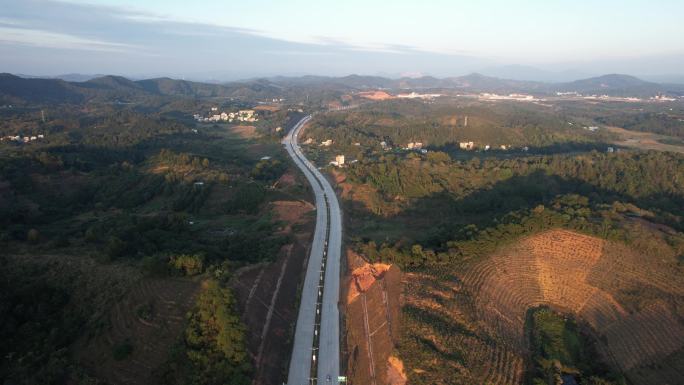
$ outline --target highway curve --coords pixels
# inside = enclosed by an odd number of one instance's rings
[[[307,116],[298,122],[283,140],[286,150],[307,178],[315,194],[317,218],[315,230],[302,291],[288,376],[288,385],[327,384],[337,384],[339,372],[339,309],[338,311],[341,241],[341,215],[338,200],[332,187],[315,166],[305,158],[297,142],[297,137],[303,126],[310,120],[312,116]]]

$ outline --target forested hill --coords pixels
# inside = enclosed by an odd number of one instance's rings
[[[311,76],[262,78],[221,84],[197,82],[167,78],[158,78],[134,81],[123,77],[107,75],[80,82],[72,82],[59,79],[25,78],[5,73],[0,75],[0,104],[26,104],[47,103],[78,104],[93,100],[129,99],[156,96],[262,98],[283,97],[287,89],[305,89],[308,93],[334,90],[345,92],[374,89],[387,89],[399,91],[429,89],[455,90],[468,92],[529,93],[540,95],[553,95],[557,92],[577,92],[583,94],[594,94],[618,96],[649,97],[661,94],[675,96],[684,96],[684,85],[651,83],[631,76],[614,74],[564,83],[549,83],[503,79],[474,73],[465,76],[442,78],[429,77],[393,79],[375,76],[350,75],[342,77]]]
[[[226,84],[201,83],[167,78],[159,78],[134,81],[118,76],[105,76],[92,79],[82,82],[70,82],[59,79],[24,78],[3,72],[0,76],[0,104],[13,104],[17,105],[54,103],[61,104],[79,104],[93,100],[110,101],[114,100],[127,101],[139,98],[164,96],[197,97],[238,97],[265,98],[280,94],[280,88],[270,83],[261,81],[241,82]]]

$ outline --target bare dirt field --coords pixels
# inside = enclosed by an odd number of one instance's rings
[[[276,105],[259,105],[253,108],[256,111],[264,111],[275,112],[280,110],[281,108],[280,106]]]
[[[617,127],[607,127],[608,131],[618,135],[619,139],[614,142],[615,145],[644,150],[651,150],[666,151],[684,153],[684,146],[665,144],[658,141],[669,137],[652,133],[646,132],[632,131]]]
[[[230,128],[231,132],[238,135],[243,138],[248,139],[252,139],[258,137],[258,133],[256,131],[256,126],[239,125],[238,126],[234,126]]]
[[[393,355],[395,346],[398,340],[401,287],[401,273],[396,266],[385,264],[370,264],[348,249],[347,260],[350,272],[343,287],[345,302],[344,318],[346,326],[346,348],[348,352],[346,373],[350,383],[374,385],[404,385],[407,380],[402,361]]]
[[[366,99],[379,101],[377,100],[387,100],[396,98],[395,96],[391,95],[386,92],[382,91],[368,91],[366,92],[361,92],[357,95],[359,96]]]

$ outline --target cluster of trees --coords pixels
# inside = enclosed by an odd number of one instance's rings
[[[319,140],[331,139],[346,151],[354,151],[354,143],[378,149],[382,140],[392,147],[404,147],[410,142],[421,142],[432,147],[458,147],[458,142],[473,141],[481,148],[487,145],[497,148],[501,145],[509,145],[519,148],[526,146],[540,148],[555,146],[570,143],[579,146],[586,144],[599,143],[606,139],[599,133],[591,133],[581,129],[577,124],[569,125],[567,117],[545,111],[536,106],[515,106],[500,104],[483,106],[473,105],[464,106],[451,103],[428,104],[404,101],[390,101],[357,110],[318,115],[305,134]]]
[[[209,159],[197,157],[186,153],[177,153],[168,149],[162,149],[156,157],[157,162],[161,165],[167,166],[184,167],[184,168],[189,167],[194,169],[209,168]]]
[[[209,280],[204,283],[202,291],[199,295],[196,305],[189,315],[184,337],[174,358],[168,363],[162,376],[163,381],[168,384],[217,385],[221,384],[244,385],[251,383],[250,375],[252,370],[246,346],[245,328],[236,311],[236,302],[231,291],[221,285],[218,281]]]
[[[663,135],[684,138],[684,122],[680,117],[669,115],[665,113],[649,112],[642,112],[634,114],[634,113],[629,114],[625,113],[599,117],[595,120],[602,124],[624,128],[630,130],[647,132],[651,132]]]
[[[484,256],[502,244],[526,234],[553,227],[566,227],[601,237],[629,241],[631,232],[620,226],[626,216],[647,216],[649,220],[664,223],[678,229],[684,229],[684,156],[670,153],[649,152],[612,154],[592,153],[575,156],[552,156],[505,159],[474,160],[470,162],[451,162],[442,155],[434,155],[419,159],[388,156],[378,162],[359,162],[348,169],[349,180],[356,184],[365,184],[372,187],[364,209],[358,209],[354,216],[384,223],[401,223],[403,232],[398,239],[374,239],[366,234],[356,234],[363,253],[372,259],[394,262],[408,269],[440,265]],[[417,234],[413,239],[407,234]],[[426,222],[420,218],[432,218]]]
[[[575,156],[559,155],[505,159],[489,158],[482,160],[475,158],[471,161],[447,161],[445,156],[430,155],[426,158],[386,156],[377,161],[360,162],[350,167],[348,173],[350,180],[357,184],[367,184],[373,187],[385,203],[392,201],[403,202],[410,206],[415,204],[417,199],[424,199],[444,193],[454,201],[454,206],[464,206],[457,201],[467,200],[469,205],[462,210],[480,211],[498,208],[502,211],[540,203],[565,193],[577,193],[592,197],[593,201],[611,201],[617,199],[638,203],[638,206],[660,210],[665,218],[684,215],[684,155],[660,152],[635,153],[629,152],[610,154],[593,152]],[[370,208],[378,214],[383,214],[380,207]],[[397,196],[407,200],[396,200]]]
[[[65,105],[2,109],[0,135],[46,135],[42,139],[26,144],[4,141],[0,146],[0,248],[9,253],[91,256],[97,262],[118,262],[158,276],[208,274],[220,278],[234,267],[271,259],[287,239],[275,234],[276,224],[263,208],[277,193],[270,188],[274,180],[280,177],[288,165],[280,158],[258,161],[265,151],[280,149],[274,130],[292,117],[286,109],[262,115],[257,128],[275,135],[261,137],[258,152],[249,147],[255,142],[230,135],[223,126],[196,125],[191,115],[215,105],[216,101],[156,96],[135,98],[135,104],[120,100],[97,100],[82,106]],[[0,336],[5,343],[1,349],[0,382],[49,384],[77,382],[80,370],[73,358],[74,341],[85,333],[98,333],[90,314],[106,314],[111,303],[103,301],[89,314],[74,312],[72,307],[82,307],[82,298],[97,295],[88,288],[59,286],[42,280],[44,271],[11,271],[0,270]],[[178,372],[163,383],[196,384],[248,384],[250,358],[244,345],[244,328],[240,323],[232,294],[222,283],[210,282],[201,293],[178,350],[183,362]],[[112,352],[116,359],[126,359],[134,345],[125,342],[114,347]],[[255,105],[244,101],[225,102],[244,109]],[[48,272],[53,276],[68,275],[71,267]],[[138,315],[145,320],[151,309],[141,308]],[[88,280],[102,282],[101,278]]]
[[[626,384],[624,377],[612,372],[606,364],[602,363],[598,354],[593,347],[592,338],[582,330],[573,317],[558,313],[546,307],[529,309],[526,327],[529,332],[533,369],[526,373],[526,384],[533,385],[556,385],[569,382],[571,377],[576,383],[583,385],[622,385]]]
[[[273,181],[278,179],[284,173],[287,168],[286,164],[277,159],[262,159],[255,165],[250,174],[254,179],[266,181]]]
[[[70,358],[68,348],[72,341],[78,334],[85,321],[80,313],[67,309],[71,293],[63,287],[41,280],[31,280],[41,272],[23,269],[23,276],[8,271],[8,261],[0,257],[0,262],[3,267],[0,271],[0,338],[3,342],[0,346],[0,379],[7,383],[26,384],[37,383],[46,384],[61,383],[68,374]]]

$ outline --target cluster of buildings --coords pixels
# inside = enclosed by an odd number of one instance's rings
[[[595,94],[589,95],[584,95],[580,93],[576,92],[556,92],[556,96],[562,97],[575,98],[587,100],[607,101],[628,102],[634,103],[635,102],[642,102],[646,101],[657,102],[666,102],[675,101],[678,99],[675,97],[659,94],[646,99],[635,97],[624,97],[605,95],[607,94],[599,95]]]
[[[405,148],[404,146],[404,150],[408,150],[411,151],[411,150],[419,152],[422,154],[427,154],[428,150],[423,148],[423,143],[421,142],[409,142]]]
[[[196,121],[201,122],[218,122],[222,121],[231,123],[235,121],[244,122],[254,122],[258,121],[258,116],[254,110],[239,110],[241,111],[227,113],[225,112],[212,114],[212,115],[208,117],[204,117],[198,114],[194,114],[193,117]],[[212,107],[212,112],[217,112],[219,108],[215,107]]]
[[[538,99],[531,95],[514,93],[507,95],[501,95],[490,93],[482,93],[477,97],[481,100],[488,100],[492,101],[503,100],[508,100],[526,102],[530,102],[541,101],[544,99]]]
[[[469,141],[467,142],[459,142],[459,149],[464,150],[468,151],[476,149],[476,145],[473,141]],[[503,144],[498,147],[498,149],[505,151],[510,149],[512,147],[509,145],[505,145]],[[488,144],[483,146],[484,151],[487,151],[493,148]],[[529,149],[525,146],[522,150],[526,151]]]
[[[410,99],[420,99],[429,100],[443,96],[440,94],[421,94],[414,92],[412,92],[408,94],[399,94],[398,93],[397,98]]]
[[[644,100],[636,97],[620,97],[605,95],[587,95],[589,96],[584,96],[583,99],[588,100],[612,101],[625,102],[631,102],[629,103],[640,102]]]
[[[474,142],[470,141],[468,142],[459,142],[459,145],[460,149],[465,150],[473,150],[475,147]]]
[[[34,141],[41,140],[39,139],[44,139],[44,135],[42,134],[38,134],[40,135],[30,136],[13,136],[11,135],[0,138],[0,141],[11,141],[23,143],[28,143]]]
[[[333,140],[332,139],[328,139],[326,140],[321,142],[320,145],[320,146],[327,147],[331,146],[333,144]]]
[[[677,98],[670,97],[663,95],[657,95],[650,98],[649,99],[649,100],[654,101],[675,101],[676,99]]]

